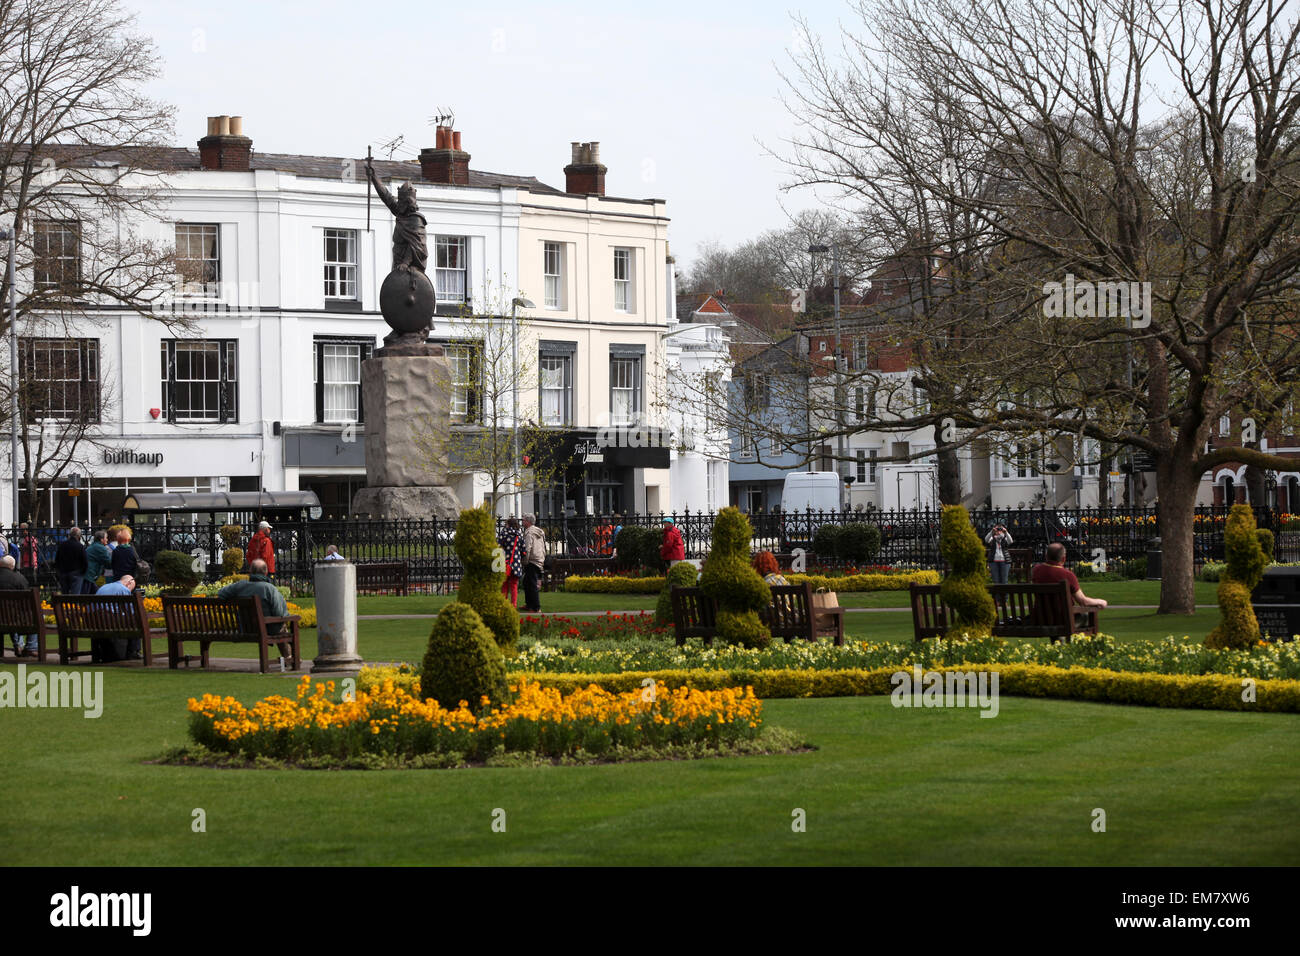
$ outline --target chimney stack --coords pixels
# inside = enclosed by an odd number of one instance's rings
[[[461,149],[461,134],[450,127],[441,125],[436,128],[435,147],[421,149],[419,156],[422,177],[427,181],[439,184],[469,186],[469,165],[470,155]]]
[[[242,116],[209,116],[207,122],[207,135],[198,142],[201,168],[207,170],[250,171],[252,140],[243,135]]]
[[[608,169],[599,161],[599,142],[594,141],[585,143],[571,142],[571,163],[564,168],[566,179],[566,192],[573,194],[605,196],[605,175]]]

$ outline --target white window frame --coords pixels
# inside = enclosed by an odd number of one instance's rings
[[[1226,414],[1220,416],[1218,427],[1218,431],[1219,437],[1228,437],[1231,433],[1231,416]]]
[[[543,248],[544,308],[552,310],[562,310],[564,306],[564,249],[562,243],[545,241]]]
[[[642,413],[641,402],[641,384],[640,380],[643,370],[643,359],[637,356],[627,355],[611,355],[609,379],[610,393],[610,422],[612,426],[636,425]],[[616,394],[630,394],[630,414],[625,415],[616,413],[618,404],[615,400]],[[630,382],[622,384],[626,377],[616,374],[616,370],[625,370],[629,370]]]
[[[440,303],[464,303],[469,301],[468,255],[469,239],[465,236],[436,235],[435,239],[434,258],[435,273],[434,280],[436,301]],[[444,259],[451,261],[451,255],[444,256],[453,250],[459,253],[459,266],[442,265]],[[453,280],[458,276],[460,288],[458,294],[454,289],[447,291],[445,287],[458,284]]]
[[[482,411],[470,401],[471,393],[479,384],[475,375],[475,356],[479,349],[477,342],[452,342],[443,347],[450,366],[449,397],[450,420],[457,424],[473,424],[479,420]]]
[[[349,343],[322,341],[319,345],[322,351],[323,388],[323,414],[324,424],[353,423],[359,421],[361,377],[362,347],[359,343]],[[331,357],[337,359],[341,356],[347,365],[355,364],[355,376],[345,379],[330,380]],[[350,393],[351,401],[331,406],[331,388],[335,397]]]
[[[80,281],[80,251],[81,225],[79,220],[43,219],[36,221],[33,233],[33,285],[35,290],[45,292],[75,292]],[[52,252],[51,245],[57,236],[57,249]]]
[[[358,297],[358,256],[359,238],[357,230],[331,228],[323,229],[323,262],[324,296],[327,300],[356,301]],[[344,258],[338,254],[341,247],[349,258]],[[331,257],[331,243],[333,243],[335,255]]]
[[[175,257],[178,262],[190,262],[210,264],[203,269],[204,273],[211,272],[212,276],[197,282],[185,282],[183,275],[176,294],[190,298],[219,298],[221,294],[222,271],[221,264],[222,247],[220,224],[179,222],[175,226]],[[195,256],[188,254],[194,250],[193,242],[197,239],[200,243],[198,252],[203,253],[206,238],[210,235],[214,238],[215,252],[213,258],[203,255]],[[186,239],[182,250],[182,234]]]
[[[636,311],[634,288],[633,284],[635,259],[632,248],[618,247],[613,250],[614,254],[613,272],[614,282],[614,311],[624,313],[631,313]]]
[[[229,339],[174,339],[161,342],[166,377],[163,382],[163,408],[169,422],[175,424],[238,423],[238,341]],[[182,378],[178,375],[181,352],[205,354],[216,352],[216,377]],[[215,408],[210,408],[205,399],[195,416],[195,407],[192,403],[187,410],[189,414],[182,413],[176,400],[175,390],[198,383],[201,387],[214,384],[216,388]],[[188,364],[193,369],[193,357],[191,353]],[[192,387],[187,391],[192,396]]]
[[[572,424],[573,408],[573,357],[572,353],[552,352],[542,352],[539,357],[538,375],[539,379],[539,403],[538,414],[540,423],[545,426],[567,426]],[[542,373],[548,371],[546,367],[548,363],[559,363],[558,371],[560,375],[560,383],[558,387],[546,385]],[[546,392],[559,392],[559,410],[558,417],[547,414]]]

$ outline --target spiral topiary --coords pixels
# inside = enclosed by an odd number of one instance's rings
[[[673,623],[671,603],[671,592],[674,585],[681,587],[692,587],[696,585],[699,573],[694,565],[686,561],[681,561],[671,567],[667,573],[664,586],[659,595],[655,612],[655,625],[659,627],[669,626]]]
[[[971,637],[988,636],[997,617],[996,607],[986,585],[989,579],[985,548],[971,523],[967,510],[961,505],[948,505],[943,508],[941,529],[940,552],[950,567],[940,586],[940,600],[954,612],[955,623]]]
[[[238,547],[231,547],[224,550],[222,554],[222,567],[223,575],[232,575],[237,573],[243,568],[245,561],[245,553],[243,549]]]
[[[454,537],[454,550],[464,568],[456,600],[472,607],[490,631],[503,652],[512,653],[519,637],[519,613],[501,591],[506,576],[504,570],[494,570],[498,545],[495,533],[495,518],[485,507],[462,510]]]
[[[1226,564],[1221,573],[1217,594],[1222,621],[1206,636],[1205,646],[1212,649],[1246,649],[1258,640],[1260,629],[1251,604],[1251,593],[1260,582],[1272,555],[1273,534],[1265,529],[1257,529],[1253,510],[1248,505],[1238,504],[1232,507],[1225,523],[1224,534]]]
[[[235,548],[240,544],[243,533],[242,525],[238,524],[225,524],[220,527],[219,533],[224,545],[228,548]]]
[[[466,701],[472,710],[478,711],[482,705],[482,698],[486,695],[490,704],[499,705],[507,699],[508,689],[504,659],[493,635],[473,608],[467,604],[454,602],[445,606],[438,615],[432,627],[422,665],[420,683],[422,697],[435,700],[444,708],[455,709],[460,701]]]
[[[771,590],[750,564],[750,543],[752,528],[747,517],[735,507],[726,507],[719,512],[714,524],[712,546],[700,578],[701,591],[717,602],[716,624],[718,637],[727,642],[758,648],[766,647],[771,641],[770,632],[757,613],[771,604]]]

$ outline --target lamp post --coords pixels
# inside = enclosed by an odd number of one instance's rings
[[[512,392],[513,468],[516,480],[513,498],[513,514],[517,517],[521,516],[522,477],[518,421],[518,393],[519,389],[518,372],[518,337],[517,312],[520,307],[531,310],[537,308],[530,300],[517,296],[511,302],[512,332]]]
[[[828,245],[819,244],[809,245],[808,252],[813,256],[830,252],[833,258],[833,320],[835,380],[834,390],[835,420],[837,433],[836,460],[835,470],[843,477],[845,452],[844,447],[843,420],[843,402],[841,398],[843,362],[840,329],[840,263],[838,243],[833,242]]]
[[[7,278],[9,297],[9,331],[11,386],[10,409],[11,453],[11,474],[13,515],[12,521],[15,526],[19,523],[20,515],[18,476],[18,369],[16,327],[17,314],[16,309],[15,265],[16,253],[16,227],[0,226],[0,240],[8,240],[8,255]]]

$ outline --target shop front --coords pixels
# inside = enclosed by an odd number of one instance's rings
[[[667,441],[650,428],[647,435],[609,429],[576,429],[555,432],[550,442],[538,452],[537,461],[528,463],[532,473],[532,509],[540,518],[637,513],[657,510],[660,498],[658,485],[647,484],[647,470],[670,468],[670,451]]]

